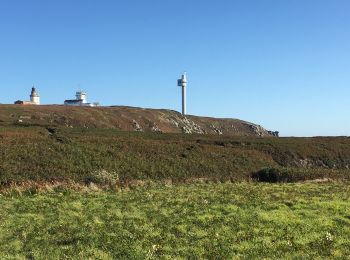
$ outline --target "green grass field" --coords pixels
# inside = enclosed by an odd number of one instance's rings
[[[71,189],[49,187],[46,191],[38,192],[34,189],[24,190],[13,188],[1,191],[0,200],[0,259],[136,259],[159,258],[165,259],[186,258],[230,259],[234,258],[257,259],[267,258],[324,259],[329,258],[350,259],[350,186],[346,183],[308,183],[276,184],[242,183],[161,185],[134,188],[117,192],[95,189],[75,191]]]

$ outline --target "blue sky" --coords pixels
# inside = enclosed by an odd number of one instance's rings
[[[62,103],[64,99],[73,98],[76,90],[80,88],[87,91],[89,102],[99,101],[102,105],[124,105],[181,110],[180,88],[176,87],[176,80],[184,70],[188,71],[188,113],[192,114],[218,117],[237,118],[257,123],[271,130],[279,130],[283,136],[350,135],[350,14],[350,0],[296,0],[292,1],[270,0],[177,0],[121,0],[0,0],[0,103],[11,103],[19,99],[28,99],[30,88],[33,84],[38,88],[43,104]]]

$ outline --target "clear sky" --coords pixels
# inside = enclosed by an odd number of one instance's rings
[[[89,102],[99,101],[103,105],[124,105],[181,110],[180,88],[176,87],[176,80],[185,69],[188,73],[188,114],[220,117],[237,118],[257,123],[271,130],[279,130],[283,136],[350,135],[350,0],[340,0],[154,0],[0,0],[0,103],[12,103],[16,100],[29,98],[30,87],[34,84],[38,88],[43,104],[62,103],[65,99],[74,98],[75,91],[81,88],[87,91]]]

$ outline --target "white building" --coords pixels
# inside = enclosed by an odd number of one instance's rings
[[[64,105],[71,106],[87,106],[91,107],[95,106],[99,106],[99,104],[97,102],[93,103],[88,103],[86,98],[87,94],[85,91],[79,91],[77,92],[76,93],[76,99],[68,100],[66,100],[64,101]]]
[[[33,85],[30,96],[30,101],[25,101],[19,100],[15,102],[15,104],[30,105],[40,105],[40,97],[37,91],[36,90],[36,89]]]
[[[40,103],[40,97],[38,93],[35,88],[36,87],[32,87],[32,89],[30,97],[30,101],[34,104],[39,105]]]

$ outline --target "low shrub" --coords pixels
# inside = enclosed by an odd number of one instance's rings
[[[260,182],[268,182],[275,183],[280,181],[281,179],[281,173],[280,169],[274,168],[266,168],[259,170],[259,171],[252,174],[252,178]]]
[[[112,187],[120,184],[119,177],[119,176],[116,172],[112,171],[107,171],[103,169],[99,169],[92,172],[85,176],[85,183],[88,184],[92,183],[102,185],[108,186]]]
[[[264,168],[256,172],[251,175],[252,179],[261,182],[277,183],[278,182],[293,182],[313,180],[350,180],[350,171],[342,170],[318,169],[289,168],[275,168]]]

